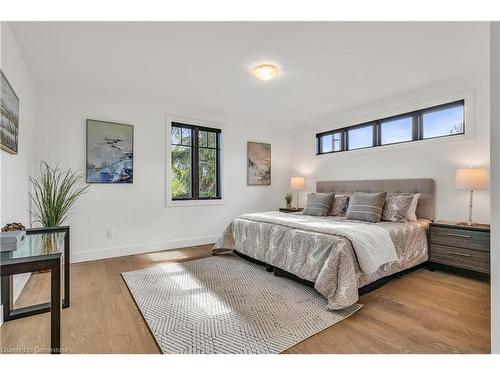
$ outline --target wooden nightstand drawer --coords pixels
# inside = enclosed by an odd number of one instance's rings
[[[458,267],[489,274],[490,266],[490,253],[488,252],[455,247],[441,245],[433,243],[430,250],[430,256],[429,260],[433,262]]]
[[[440,227],[432,225],[430,233],[430,242],[433,244],[438,244],[482,251],[485,252],[490,252],[490,233],[487,232],[464,229]]]

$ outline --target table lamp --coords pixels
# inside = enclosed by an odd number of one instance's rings
[[[469,168],[465,169],[458,169],[456,172],[456,188],[459,189],[470,190],[469,210],[469,214],[468,221],[464,224],[472,225],[472,216],[473,198],[473,194],[474,190],[488,190],[489,183],[488,182],[488,174],[486,169],[478,168]]]
[[[295,176],[291,178],[291,184],[290,182],[291,188],[291,189],[296,190],[297,198],[297,203],[296,201],[297,207],[298,209],[299,207],[299,190],[303,189],[304,187],[304,179],[303,177]]]

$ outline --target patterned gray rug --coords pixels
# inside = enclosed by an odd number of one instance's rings
[[[362,306],[357,304],[341,311],[327,311],[325,299],[313,289],[291,280],[275,276],[265,271],[264,267],[249,262],[230,254],[186,262],[172,263],[121,274],[163,353],[279,353],[355,313]]]

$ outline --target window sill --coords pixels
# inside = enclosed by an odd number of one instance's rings
[[[220,199],[221,200],[192,200],[176,201],[168,200],[166,204],[167,209],[168,208],[179,207],[202,206],[221,206],[226,204],[224,200]]]

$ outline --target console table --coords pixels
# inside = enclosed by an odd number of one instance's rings
[[[69,256],[70,250],[70,230],[68,226],[53,228],[37,228],[27,229],[25,242],[18,250],[0,253],[0,274],[2,278],[3,321],[8,321],[47,312],[51,312],[51,337],[50,352],[54,354],[60,353],[60,322],[61,300],[61,258],[64,269],[64,298],[61,306],[66,309],[70,304],[70,260]],[[17,274],[49,270],[51,274],[51,302],[14,309],[12,301],[12,276]]]

